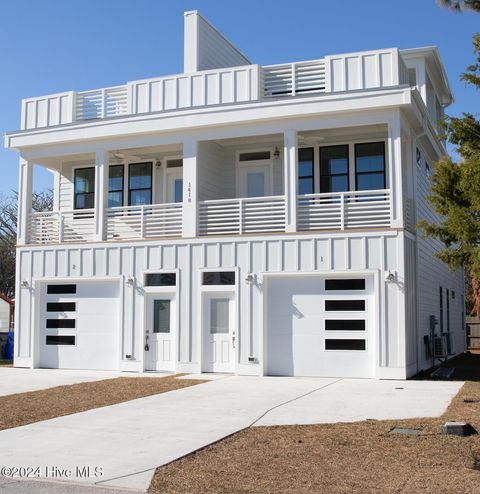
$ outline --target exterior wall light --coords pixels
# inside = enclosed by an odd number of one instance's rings
[[[273,155],[275,159],[278,159],[280,156],[280,152],[278,146],[275,146],[275,149]]]
[[[249,285],[253,284],[255,280],[255,278],[254,274],[250,273],[249,272],[245,279],[245,282]]]
[[[26,281],[25,279],[20,282],[20,287],[23,288],[29,288],[29,284],[27,280]]]
[[[386,281],[389,283],[393,283],[395,280],[395,274],[394,274],[390,271],[389,271],[386,277]]]
[[[134,278],[130,276],[130,277],[127,278],[126,283],[127,286],[133,286],[134,284]]]

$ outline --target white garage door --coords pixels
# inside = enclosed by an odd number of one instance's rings
[[[81,281],[83,282],[56,284],[51,283],[43,285],[40,313],[40,329],[39,333],[40,367],[74,369],[119,369],[119,339],[120,329],[119,284],[111,281]]]
[[[271,277],[267,282],[267,336],[266,349],[267,373],[271,375],[300,376],[357,377],[374,377],[375,369],[374,283],[372,277],[327,278],[316,276]]]

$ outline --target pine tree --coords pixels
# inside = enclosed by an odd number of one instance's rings
[[[461,12],[467,10],[471,10],[475,11],[480,12],[480,0],[439,0],[439,4],[445,7],[449,8],[453,11]]]

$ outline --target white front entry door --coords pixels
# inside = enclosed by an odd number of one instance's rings
[[[235,348],[236,344],[234,299],[233,294],[223,292],[221,293],[204,293],[203,306],[203,371],[210,372],[235,372]]]
[[[167,196],[166,201],[169,203],[181,203],[183,200],[183,175],[181,167],[179,171],[171,172],[167,172]]]
[[[175,301],[173,295],[161,294],[150,295],[147,296],[146,308],[145,365],[146,370],[167,371],[173,371],[175,367],[175,346],[174,342],[175,334]]]
[[[270,165],[246,165],[239,168],[239,189],[238,193],[239,197],[263,197],[271,194],[271,189]]]

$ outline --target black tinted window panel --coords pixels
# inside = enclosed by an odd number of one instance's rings
[[[153,333],[170,333],[170,316],[171,300],[154,300],[154,310]]]
[[[333,291],[338,290],[365,290],[365,279],[326,279],[325,282],[325,289]]]
[[[325,300],[325,311],[365,311],[365,300]]]
[[[145,286],[176,286],[176,273],[150,273],[146,275]]]
[[[74,284],[56,284],[52,285],[48,285],[47,288],[47,293],[50,294],[76,294],[76,285]]]
[[[325,339],[325,350],[345,350],[358,351],[362,351],[366,349],[366,341],[362,339]]]
[[[241,153],[239,157],[239,161],[243,162],[244,161],[249,161],[266,160],[270,159],[270,152],[268,151],[257,152]]]
[[[58,302],[56,303],[47,303],[47,312],[74,312],[76,309],[76,303],[74,302]]]
[[[330,331],[365,331],[366,327],[366,320],[325,320],[325,330]]]
[[[235,285],[235,272],[204,272],[202,281],[203,285]]]
[[[70,346],[75,345],[75,336],[69,335],[47,335],[46,338],[46,344],[49,345],[68,345]]]
[[[74,319],[47,319],[46,322],[46,328],[49,329],[75,329],[76,325],[76,320]]]

